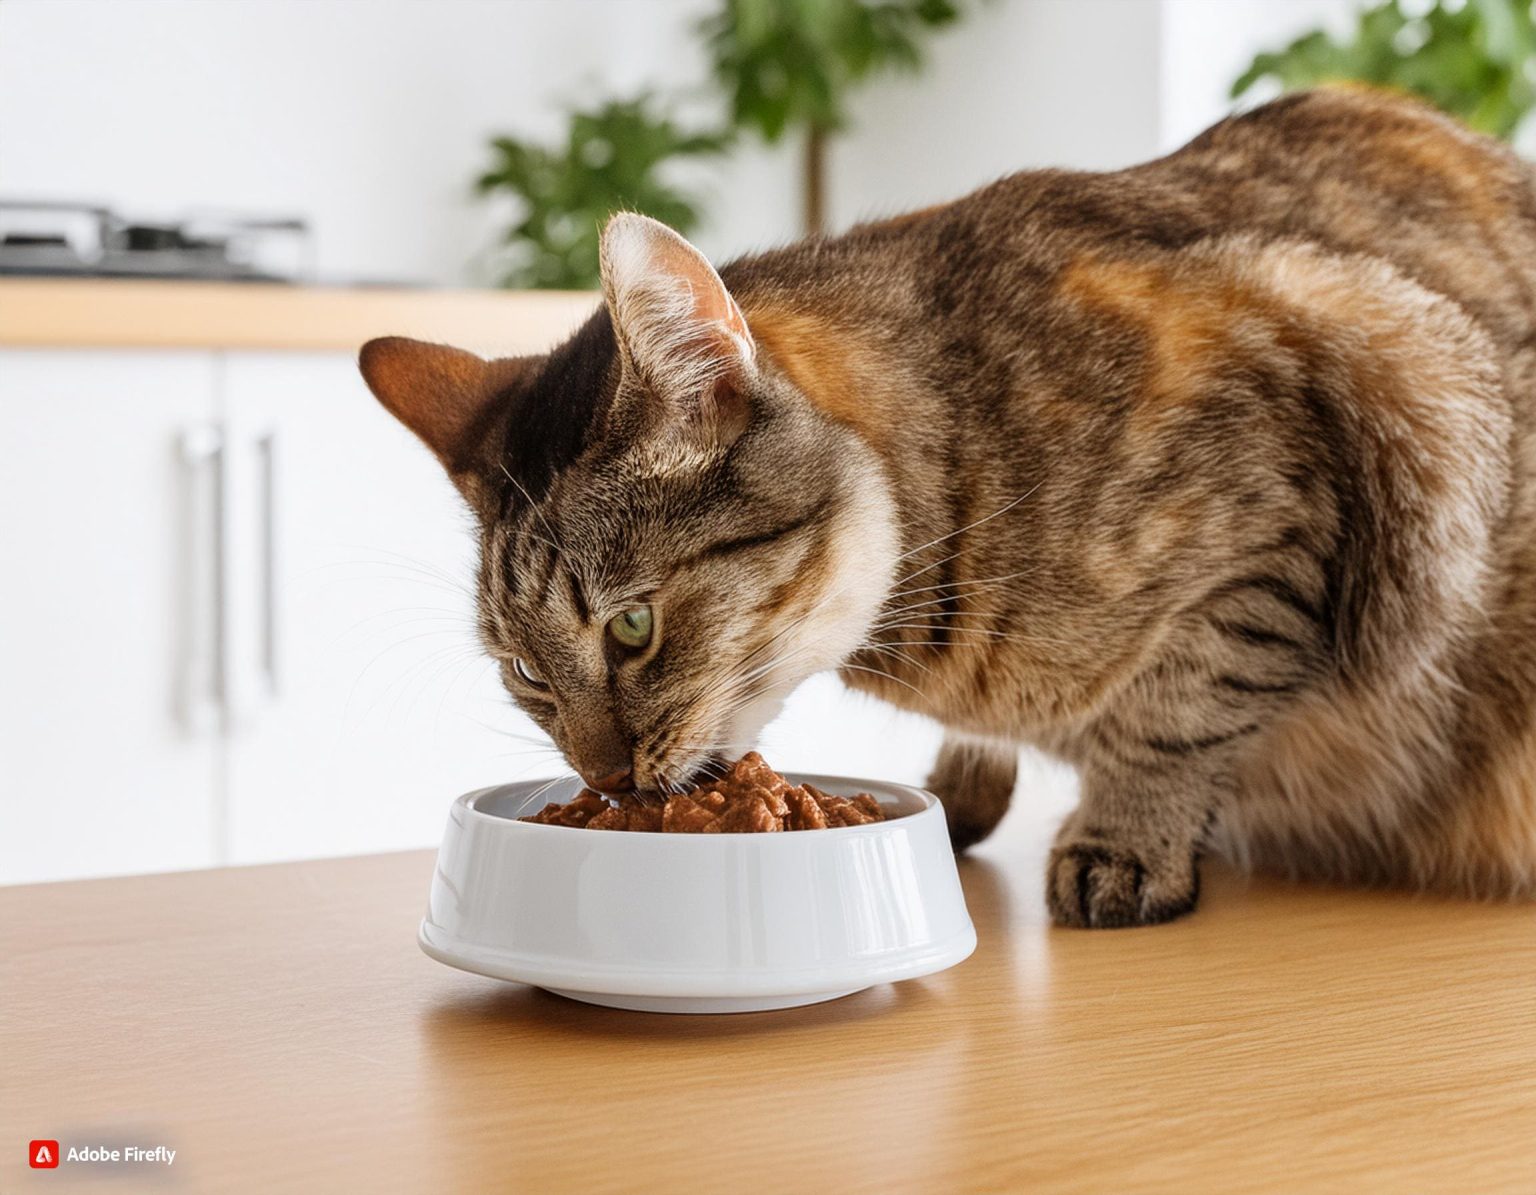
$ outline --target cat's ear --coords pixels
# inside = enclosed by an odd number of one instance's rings
[[[365,382],[380,402],[432,450],[460,490],[475,506],[484,488],[482,481],[497,446],[490,444],[494,410],[523,365],[523,359],[487,361],[467,351],[397,336],[370,340],[360,351],[359,366]]]
[[[626,369],[662,406],[661,414],[720,439],[732,439],[746,425],[746,389],[755,368],[755,345],[743,314],[716,271],[702,253],[676,232],[649,217],[624,212],[609,219],[601,238],[601,272],[603,289]]]

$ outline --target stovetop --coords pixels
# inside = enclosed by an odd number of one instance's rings
[[[307,221],[296,217],[256,217],[218,213],[197,213],[172,222],[130,221],[102,205],[61,201],[0,200],[0,275],[165,278],[263,282],[299,282],[313,277],[313,241]]]

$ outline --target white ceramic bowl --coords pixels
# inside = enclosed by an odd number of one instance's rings
[[[456,968],[535,985],[585,1002],[650,1011],[713,1013],[785,1008],[831,999],[877,984],[923,976],[968,958],[975,944],[940,806],[926,791],[882,782],[813,775],[790,775],[835,794],[872,793],[891,816],[885,822],[812,831],[699,835],[600,831],[519,822],[549,802],[570,800],[582,787],[575,779],[554,784],[530,804],[539,783],[511,784],[468,793],[452,806],[419,939],[425,953]]]

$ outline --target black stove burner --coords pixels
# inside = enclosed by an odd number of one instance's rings
[[[48,276],[92,276],[199,279],[267,282],[296,281],[308,271],[312,250],[307,223],[299,219],[253,219],[238,217],[209,217],[168,224],[125,221],[104,207],[86,204],[0,200],[0,274]],[[257,248],[282,234],[293,239],[297,252],[292,268],[281,271],[259,264]]]

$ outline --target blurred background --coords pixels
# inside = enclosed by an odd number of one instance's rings
[[[1536,32],[1522,0],[349,0],[0,0],[0,820],[0,882],[19,882],[434,845],[452,798],[474,786],[563,770],[501,691],[472,639],[468,594],[474,547],[466,516],[430,456],[378,409],[354,375],[355,348],[371,335],[412,334],[499,355],[548,349],[594,306],[596,231],[609,210],[637,207],[682,228],[716,260],[950,198],[1018,168],[1115,169],[1171,150],[1232,110],[1320,80],[1355,79],[1415,91],[1487,132],[1530,146]],[[769,731],[764,748],[779,767],[921,781],[939,732],[816,678]],[[1030,757],[1013,816],[1054,820],[1075,798],[1070,771]]]

